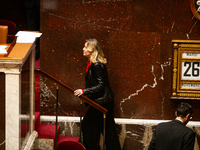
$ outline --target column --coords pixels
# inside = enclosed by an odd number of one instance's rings
[[[35,84],[34,86],[35,82],[35,76],[34,72],[35,68],[35,49],[33,50],[32,51],[30,55],[30,128],[29,130],[31,134],[32,134],[34,130],[35,119],[34,115],[35,117],[35,96],[34,94],[35,90],[34,92]]]
[[[21,141],[21,135],[20,137],[21,131],[21,124],[20,120],[21,108],[21,73],[19,72],[5,72],[5,108],[6,118],[5,122],[6,132],[5,136],[6,141],[5,146],[6,146],[6,150],[18,150],[20,149]]]

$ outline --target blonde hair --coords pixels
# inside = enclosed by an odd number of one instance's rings
[[[106,58],[104,58],[104,55],[101,47],[99,43],[96,39],[90,39],[86,40],[86,45],[89,52],[91,53],[90,60],[92,63],[98,62],[98,61],[104,64],[108,63],[107,62]]]

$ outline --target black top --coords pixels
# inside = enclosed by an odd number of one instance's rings
[[[105,104],[110,102],[113,100],[114,96],[114,95],[110,87],[107,72],[106,65],[102,64],[104,63],[97,62],[96,63],[92,63],[88,70],[88,71],[85,77],[86,88],[84,89],[83,90],[85,95],[92,100],[101,105],[101,104]]]
[[[175,119],[175,120],[168,122],[158,124],[153,134],[153,136],[152,141],[151,141],[149,146],[149,150],[193,150],[195,139],[195,132],[191,129],[187,127],[180,121]]]

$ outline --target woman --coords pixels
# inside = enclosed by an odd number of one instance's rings
[[[104,57],[104,55],[99,43],[96,39],[90,39],[86,41],[85,46],[83,49],[83,55],[89,59],[89,61],[86,70],[85,80],[86,84],[86,88],[84,89],[78,89],[74,91],[74,95],[76,96],[80,96],[83,94],[87,96],[89,98],[108,110],[107,114],[106,115],[106,138],[105,136],[106,148],[108,150],[121,150],[121,149],[116,129],[114,118],[114,95],[111,89],[109,84],[106,66],[107,61]],[[99,142],[100,140],[100,134],[102,133],[103,129],[103,113],[91,106],[90,107],[84,117],[82,125],[83,139],[83,145],[85,146],[86,150],[100,150]]]

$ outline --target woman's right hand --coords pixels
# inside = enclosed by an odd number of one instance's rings
[[[74,95],[79,97],[80,96],[83,94],[83,90],[82,89],[78,89],[74,91]]]

